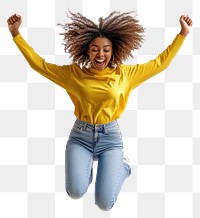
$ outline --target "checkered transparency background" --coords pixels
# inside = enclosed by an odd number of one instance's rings
[[[200,0],[187,1],[169,0],[140,0],[136,1],[128,0],[103,0],[99,1],[89,0],[58,0],[7,0],[0,2],[0,217],[5,218],[64,218],[68,217],[85,218],[114,218],[119,217],[134,218],[200,218],[200,86],[200,17],[199,12]],[[180,30],[179,23],[180,14],[187,14],[193,18],[194,24],[192,30],[178,54],[168,69],[144,83],[132,92],[125,112],[119,120],[124,140],[124,149],[129,158],[133,173],[126,181],[119,196],[116,204],[111,211],[107,212],[100,211],[94,204],[94,180],[85,196],[79,200],[71,200],[65,192],[64,179],[64,161],[65,145],[71,128],[75,119],[73,112],[73,106],[64,89],[54,84],[32,70],[27,64],[13,42],[6,23],[7,18],[15,12],[23,16],[23,22],[20,31],[23,36],[37,52],[49,62],[60,64],[71,63],[68,54],[63,53],[62,38],[58,33],[63,30],[55,24],[67,22],[66,13],[68,9],[74,12],[80,12],[96,22],[99,17],[108,15],[112,10],[127,11],[137,11],[140,23],[145,26],[145,42],[139,51],[134,52],[135,58],[127,60],[126,64],[144,63],[153,58],[169,45]],[[96,163],[93,169],[96,173]]]

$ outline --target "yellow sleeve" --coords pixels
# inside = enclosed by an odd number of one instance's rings
[[[126,74],[128,82],[129,80],[130,82],[130,89],[132,89],[136,87],[153,76],[159,73],[167,68],[175,56],[178,52],[184,41],[185,37],[181,36],[183,35],[178,34],[173,41],[171,45],[170,45],[161,53],[154,59],[149,61],[149,62],[142,64],[138,64],[134,66],[124,65],[120,67],[122,71]]]
[[[32,68],[39,73],[52,81],[58,85],[64,88],[66,88],[66,84],[71,70],[71,65],[66,65],[60,66],[55,64],[49,63],[48,63],[34,51],[34,49],[25,41],[21,35],[22,34],[18,34],[17,36],[13,38],[13,40],[27,61],[31,67]]]

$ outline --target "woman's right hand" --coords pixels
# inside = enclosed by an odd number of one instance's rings
[[[19,34],[19,26],[21,25],[22,21],[22,19],[20,15],[15,14],[10,17],[9,18],[7,21],[8,25],[8,28],[13,37],[13,38],[17,35]]]

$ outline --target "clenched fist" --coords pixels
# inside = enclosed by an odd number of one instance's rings
[[[192,25],[192,19],[188,16],[186,16],[182,15],[179,20],[179,21],[181,25],[181,30],[180,34],[184,36],[188,36],[186,35],[190,32],[190,28]]]
[[[22,21],[22,19],[20,15],[15,14],[10,17],[9,18],[7,21],[8,25],[8,28],[13,37],[14,37],[19,34],[19,26],[21,25]]]

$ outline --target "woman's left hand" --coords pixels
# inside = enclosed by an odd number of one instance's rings
[[[189,32],[190,32],[190,27],[191,29],[192,23],[193,23],[191,18],[188,16],[186,16],[182,15],[179,20],[179,21],[181,25],[181,29],[180,34],[185,37],[186,37]]]

